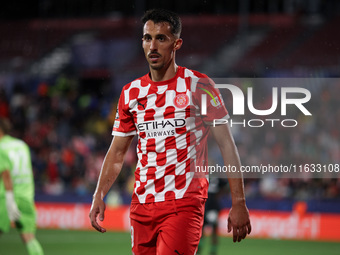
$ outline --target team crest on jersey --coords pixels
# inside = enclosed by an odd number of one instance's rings
[[[189,97],[185,94],[181,94],[177,95],[174,99],[174,105],[178,108],[182,108],[186,107],[189,103]]]

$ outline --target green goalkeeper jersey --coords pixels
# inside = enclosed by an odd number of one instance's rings
[[[31,162],[30,151],[28,145],[23,141],[5,134],[0,140],[0,172],[7,170],[10,170],[13,186],[14,193],[16,197],[24,197],[28,199],[33,200],[34,196],[34,182]],[[5,191],[4,184],[2,180],[0,180],[0,196],[4,196]]]

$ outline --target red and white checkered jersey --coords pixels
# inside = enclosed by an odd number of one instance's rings
[[[228,114],[220,94],[211,81],[206,75],[179,66],[175,77],[167,81],[153,82],[148,74],[124,86],[120,97],[112,134],[116,136],[128,136],[138,134],[138,143],[137,148],[138,162],[136,167],[134,192],[132,196],[132,203],[143,203],[156,202],[193,196],[207,198],[208,180],[206,173],[195,172],[196,166],[207,166],[208,159],[207,146],[207,141],[209,126],[215,119],[227,118]],[[201,94],[207,94],[207,115],[201,115]]]

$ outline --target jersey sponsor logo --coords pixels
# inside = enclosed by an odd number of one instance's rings
[[[178,108],[182,108],[186,107],[189,103],[189,97],[185,94],[181,94],[177,95],[174,99],[174,105]]]
[[[175,130],[168,130],[164,131],[161,131],[147,132],[146,135],[147,138],[154,138],[162,136],[174,136],[175,134]]]
[[[159,129],[165,129],[169,130],[175,128],[180,128],[185,126],[186,124],[186,120],[184,119],[166,119],[168,120],[154,121],[146,122],[137,124],[137,127],[140,132],[151,131],[156,131]]]

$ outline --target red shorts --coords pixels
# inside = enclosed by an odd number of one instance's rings
[[[132,204],[130,210],[132,251],[134,255],[194,255],[197,249],[201,235],[204,213],[204,206],[206,199],[194,198],[184,198],[182,199],[160,202],[141,204]]]

